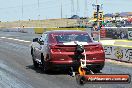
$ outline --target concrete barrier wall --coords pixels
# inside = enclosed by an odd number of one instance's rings
[[[126,46],[117,46],[107,45],[102,46],[104,47],[105,54],[106,58],[113,59],[119,61],[128,62],[132,62],[132,47],[128,46],[130,47]]]
[[[79,30],[86,31],[86,29],[84,28],[12,28],[6,29],[8,28],[3,28],[1,29],[0,30],[0,31],[9,32],[17,32],[28,33],[35,34],[33,33],[40,34],[41,34],[46,31],[57,30]]]
[[[34,34],[35,32],[34,33],[34,28],[4,28],[0,29],[0,31],[9,32],[16,32],[27,33]]]
[[[34,32],[37,34],[41,34],[46,31],[59,30],[79,30],[86,31],[86,29],[84,28],[34,28]]]
[[[0,30],[0,31],[9,32],[18,32],[20,30],[16,28],[7,29],[9,28],[3,28],[1,29]]]
[[[36,34],[41,34],[46,30],[43,28],[34,28],[35,35]]]
[[[34,28],[23,28],[25,29],[21,29],[24,31],[31,34],[35,34]]]

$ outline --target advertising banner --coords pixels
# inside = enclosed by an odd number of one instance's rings
[[[132,40],[132,28],[130,29],[128,29],[128,39],[131,40]]]
[[[123,27],[125,28],[115,27],[105,27],[106,31],[106,36],[107,38],[118,39],[127,39],[128,37],[128,28],[126,27],[127,28]]]
[[[100,32],[100,37],[102,38],[106,38],[106,30],[105,29],[101,29]]]
[[[104,48],[106,58],[114,59],[119,61],[132,62],[132,47],[127,47],[115,46],[111,46],[105,45]]]

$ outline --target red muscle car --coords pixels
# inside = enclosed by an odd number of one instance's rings
[[[101,43],[97,42],[94,42],[92,38],[90,37],[88,33],[84,31],[72,30],[54,30],[56,31],[52,31],[44,32],[40,38],[34,38],[31,47],[31,53],[34,66],[35,67],[41,66],[43,71],[45,71],[57,69],[64,70],[72,68],[70,67],[77,68],[78,68],[80,64],[80,62],[74,58],[75,53],[76,43],[74,42],[78,42],[78,43],[83,45],[85,50],[87,62],[87,68],[89,68],[94,72],[99,72],[104,67],[105,59],[105,54],[102,46]]]

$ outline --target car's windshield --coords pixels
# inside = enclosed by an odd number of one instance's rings
[[[92,42],[91,37],[90,39],[89,35],[85,34],[65,34],[63,35],[57,35],[56,38],[57,42],[61,43],[68,42],[76,41],[83,42]]]

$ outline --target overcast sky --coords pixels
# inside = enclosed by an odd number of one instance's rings
[[[93,6],[91,5],[96,3],[96,0],[78,0],[79,2],[78,7],[77,4],[77,0],[73,0],[74,2],[74,4],[70,2],[72,2],[72,0],[4,0],[0,0],[0,20],[3,21],[10,21],[23,20],[34,19],[32,20],[41,19],[58,18],[62,17],[61,16],[61,2],[62,4],[62,16],[65,17],[71,17],[72,14],[77,14],[81,17],[86,16],[92,16],[93,10]],[[98,0],[99,5],[100,4],[103,4],[103,7],[104,13],[108,13],[123,12],[132,12],[132,0]],[[22,2],[22,1],[23,1],[23,5]],[[38,1],[39,1],[39,5],[38,2]],[[23,6],[23,11],[22,9]]]

